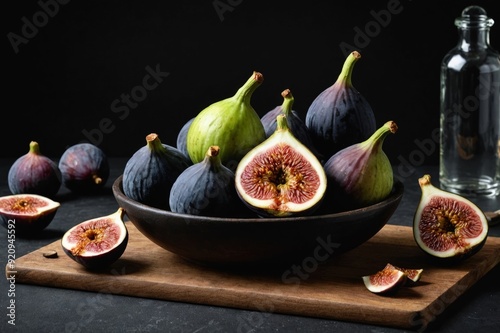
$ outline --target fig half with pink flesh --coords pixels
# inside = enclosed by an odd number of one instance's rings
[[[457,194],[448,192],[432,185],[430,175],[426,174],[418,180],[421,190],[421,198],[415,213],[413,223],[413,232],[415,241],[420,248],[433,259],[437,259],[440,263],[461,261],[473,255],[481,249],[486,241],[488,232],[488,221],[483,211],[476,205],[468,199]]]
[[[112,264],[120,258],[125,251],[128,241],[128,231],[123,220],[124,210],[120,207],[117,211],[109,215],[95,218],[81,222],[68,230],[62,237],[61,244],[64,251],[71,259],[88,268],[104,268]]]
[[[47,227],[53,219],[60,205],[60,203],[43,196],[34,194],[17,194],[0,197],[0,219],[3,225],[8,229],[13,229],[16,235],[29,234],[37,233]]]

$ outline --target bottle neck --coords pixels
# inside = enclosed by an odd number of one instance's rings
[[[479,28],[476,27],[472,28],[458,28],[459,34],[459,40],[458,44],[459,48],[465,51],[482,50],[489,48],[489,27],[481,27]]]

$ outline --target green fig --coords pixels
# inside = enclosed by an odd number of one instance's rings
[[[221,153],[220,158],[222,163],[233,170],[241,158],[251,149],[266,139],[265,131],[259,116],[250,103],[253,92],[260,86],[263,81],[263,74],[254,71],[251,77],[247,80],[245,84],[238,89],[234,96],[215,102],[204,109],[195,117],[189,128],[187,135],[187,151],[193,163],[201,162],[205,157],[206,153],[210,147],[215,145],[219,147]]]
[[[361,57],[359,52],[353,51],[346,58],[341,71],[335,83],[320,93],[313,101],[310,105],[306,114],[305,123],[309,129],[315,146],[326,159],[338,151],[350,145],[366,140],[376,129],[375,115],[370,105],[366,99],[352,84],[352,74],[354,66]]]
[[[394,121],[388,121],[374,132],[367,140],[347,147],[341,150],[329,158],[323,166],[327,176],[329,186],[328,193],[332,205],[345,208],[357,208],[367,206],[379,202],[387,197],[393,189],[393,170],[390,161],[382,148],[385,139],[387,135],[396,133],[398,128]]]

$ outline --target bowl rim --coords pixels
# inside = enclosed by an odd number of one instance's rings
[[[173,217],[180,219],[186,219],[200,221],[226,222],[253,223],[257,222],[261,223],[280,222],[294,222],[338,218],[347,217],[353,214],[366,214],[386,206],[390,206],[395,202],[401,200],[404,192],[404,185],[400,180],[396,179],[394,181],[393,189],[387,198],[377,203],[352,210],[333,213],[320,215],[296,216],[275,218],[277,217],[251,217],[247,218],[221,217],[201,216],[178,213],[163,209],[152,207],[131,199],[124,194],[122,187],[123,174],[116,178],[112,185],[112,191],[116,199],[126,202],[152,214]],[[127,213],[126,208],[124,213]]]

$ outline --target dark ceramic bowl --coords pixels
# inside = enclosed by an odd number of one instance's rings
[[[400,203],[404,189],[403,184],[397,181],[391,194],[386,200],[364,208],[332,214],[302,217],[272,218],[217,218],[180,214],[147,206],[129,198],[122,191],[122,175],[115,180],[112,189],[117,202],[125,211],[127,216],[140,232],[153,242],[165,249],[189,260],[205,264],[220,264],[283,263],[300,262],[309,257],[319,260],[325,260],[354,248],[367,241],[385,225]]]

